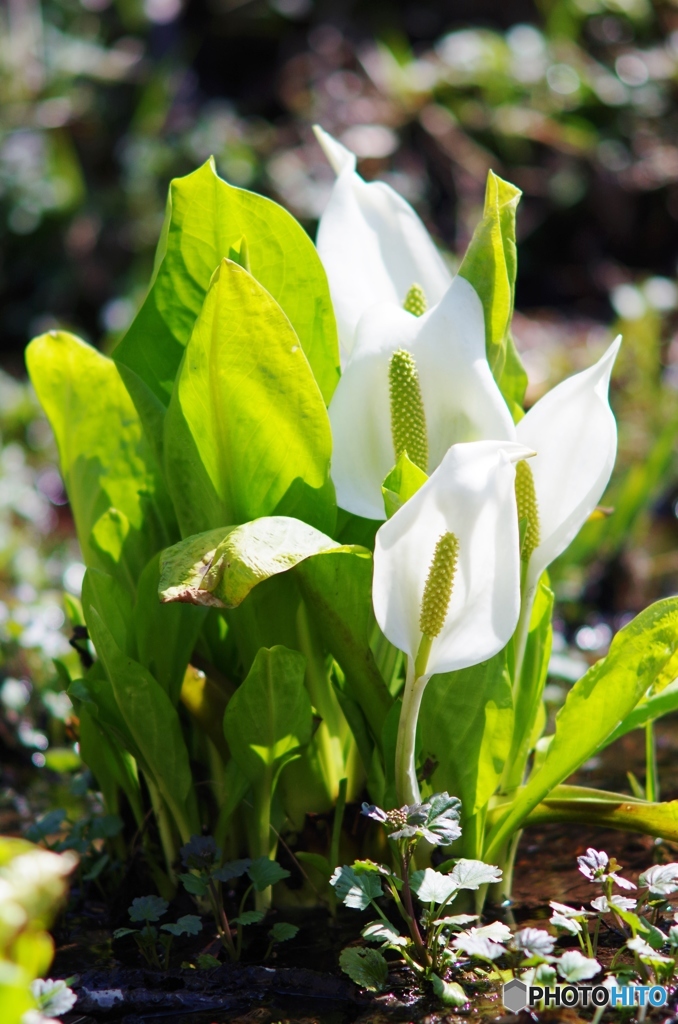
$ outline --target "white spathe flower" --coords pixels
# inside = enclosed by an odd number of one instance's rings
[[[608,401],[609,380],[621,340],[619,336],[609,347],[599,361],[589,368],[566,379],[542,397],[516,426],[516,440],[538,452],[529,465],[533,481],[537,507],[539,539],[529,558],[528,588],[535,585],[544,569],[567,548],[598,503],[608,483],[615,462],[617,442],[616,422]]]
[[[439,465],[449,447],[454,443],[490,439],[515,440],[515,429],[509,410],[493,377],[486,358],[484,309],[473,287],[464,278],[456,277],[437,306],[419,317],[383,302],[367,311],[358,325],[355,346],[328,408],[333,434],[332,474],[339,506],[357,515],[375,519],[385,519],[381,484],[397,460],[393,424],[393,395],[390,383],[391,360],[399,350],[410,354],[416,368],[428,451],[426,464],[419,467],[429,474]],[[411,460],[416,461],[415,451],[407,450]]]
[[[376,619],[384,635],[414,663],[422,642],[422,604],[427,581],[440,538],[452,534],[457,542],[456,563],[449,600],[440,611],[440,629],[432,638],[425,671],[426,679],[434,674],[462,669],[489,659],[506,645],[514,632],[520,608],[519,538],[514,494],[515,462],[530,456],[532,451],[511,441],[480,441],[452,446],[433,475],[377,532],[374,557],[373,602]]]
[[[337,178],[327,206],[319,221],[317,248],[327,274],[337,322],[343,362],[353,349],[355,329],[363,313],[376,303],[389,302],[401,308],[411,286],[417,284],[422,288],[430,308],[439,302],[451,281],[451,275],[422,222],[410,205],[385,182],[365,182],[356,172],[356,156],[316,125],[315,134]]]

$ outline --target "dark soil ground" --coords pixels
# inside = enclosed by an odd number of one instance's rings
[[[66,1024],[97,1024],[106,1020],[116,1024],[304,1024],[455,1024],[470,1020],[511,1024],[519,1019],[505,1012],[497,992],[464,978],[465,986],[474,998],[466,1011],[445,1012],[429,995],[418,991],[409,972],[394,967],[387,993],[372,997],[360,991],[338,969],[339,950],[358,937],[357,914],[342,909],[334,920],[324,911],[305,911],[296,921],[301,926],[297,937],[263,965],[264,940],[255,939],[247,954],[248,963],[205,970],[178,967],[164,974],[143,969],[133,944],[116,943],[112,959],[107,907],[92,900],[76,915],[65,919],[59,934],[62,938],[51,973],[54,978],[77,974],[78,1011],[65,1018]],[[577,870],[576,857],[590,846],[605,850],[623,865],[625,875],[633,880],[652,863],[678,860],[678,848],[646,836],[571,825],[549,825],[527,829],[522,836],[517,858],[512,906],[493,915],[509,915],[519,925],[543,926],[550,915],[549,899],[572,904],[585,903],[599,893]],[[627,770],[643,775],[643,735],[631,733],[586,766],[574,782],[628,792]],[[657,726],[658,756],[664,799],[678,798],[678,720],[666,719]],[[521,1016],[520,1023],[577,1024],[578,1011],[562,1009]],[[203,936],[179,942],[173,955],[174,962],[202,951],[218,952]],[[608,964],[621,942],[619,934],[602,927],[598,958]],[[664,1007],[647,1016],[655,1022],[678,1021],[676,1008]]]

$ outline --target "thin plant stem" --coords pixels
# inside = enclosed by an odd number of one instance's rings
[[[346,802],[348,779],[345,777],[340,780],[337,802],[335,807],[330,850],[330,866],[333,870],[339,865],[339,850],[342,826]]]
[[[421,799],[416,773],[415,753],[417,720],[425,686],[428,681],[427,676],[417,678],[412,658],[407,658],[407,674],[397,734],[395,764],[395,775],[397,800],[401,805],[419,803]]]
[[[656,746],[654,728],[654,721],[648,721],[645,726],[646,781],[646,800],[650,802],[657,802],[659,799],[659,783],[656,752]]]

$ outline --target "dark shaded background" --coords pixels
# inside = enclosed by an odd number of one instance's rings
[[[189,0],[183,11],[176,0],[3,0],[2,11],[9,40],[0,69],[0,335],[5,362],[16,368],[28,337],[50,325],[66,325],[95,341],[108,334],[108,345],[120,334],[143,295],[170,177],[190,171],[212,151],[225,178],[277,197],[300,217],[311,233],[331,179],[309,129],[315,119],[339,136],[357,126],[385,125],[398,141],[392,152],[362,153],[361,170],[366,177],[385,176],[414,203],[446,249],[462,252],[479,211],[488,166],[522,187],[518,306],[524,310],[551,307],[568,316],[611,320],[610,291],[620,284],[652,273],[674,278],[678,250],[678,122],[675,103],[678,6],[647,0],[448,1],[431,4],[292,0]],[[572,95],[555,92],[544,81],[520,82],[520,55],[509,70],[498,61],[481,59],[471,74],[453,69],[422,89],[402,89],[379,79],[380,45],[405,69],[431,56],[440,40],[461,29],[485,30],[506,49],[504,33],[519,24],[539,27],[547,51],[543,68],[577,68],[581,85]],[[505,131],[496,118],[508,108],[540,117],[542,123]],[[590,83],[602,72],[623,93],[605,101]],[[631,57],[631,85],[620,83],[615,67]],[[651,70],[663,53],[672,67]]]

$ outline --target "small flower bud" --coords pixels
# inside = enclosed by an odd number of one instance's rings
[[[427,300],[423,288],[415,282],[408,291],[403,304],[404,310],[419,318],[427,311]]]
[[[451,598],[454,576],[457,566],[459,543],[457,538],[451,531],[440,536],[436,545],[424,589],[420,618],[420,630],[426,636],[434,639],[442,630]]]

